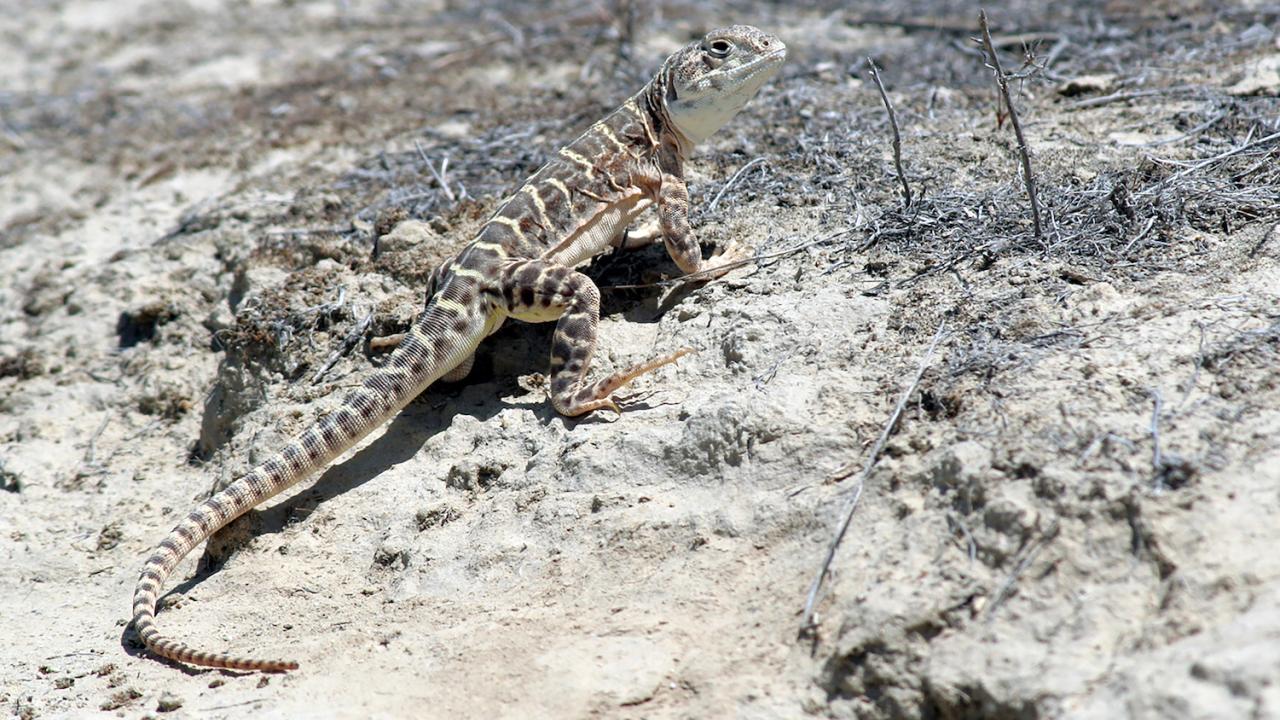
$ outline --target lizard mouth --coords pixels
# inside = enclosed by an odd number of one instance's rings
[[[759,57],[744,67],[757,68],[761,66],[769,68],[775,69],[785,61],[787,54],[787,48],[784,46]]]
[[[764,70],[774,71],[785,59],[787,50],[784,46],[767,54],[758,57],[736,68],[730,72],[739,77],[751,77]]]

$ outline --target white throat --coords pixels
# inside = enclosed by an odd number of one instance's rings
[[[728,83],[724,88],[706,90],[700,94],[695,90],[668,100],[667,107],[670,118],[682,135],[692,143],[702,142],[730,121],[747,103],[764,83],[778,71],[781,61],[770,62],[766,59],[753,64],[753,68],[738,68],[745,76],[741,81]]]
[[[732,96],[714,96],[672,110],[671,117],[678,130],[692,143],[701,143],[729,122],[743,107],[754,91],[741,93],[736,93]]]

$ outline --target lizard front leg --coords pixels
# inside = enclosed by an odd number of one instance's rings
[[[511,264],[503,274],[503,293],[508,303],[508,312],[513,318],[534,322],[559,318],[553,339],[550,359],[551,401],[555,411],[567,416],[575,416],[601,409],[620,410],[610,394],[638,376],[670,363],[693,351],[686,348],[611,374],[593,382],[588,382],[587,375],[597,342],[600,300],[599,290],[590,278],[568,267],[543,261],[530,260]]]
[[[672,173],[663,173],[657,199],[659,222],[665,246],[669,254],[678,267],[687,274],[696,273],[706,273],[711,278],[719,277],[728,272],[731,264],[750,257],[749,251],[734,242],[722,247],[709,259],[703,259],[701,248],[688,220],[689,198],[686,184],[682,178]]]

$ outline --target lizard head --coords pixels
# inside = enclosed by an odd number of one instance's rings
[[[729,121],[757,91],[762,84],[776,73],[786,58],[786,47],[779,38],[751,26],[739,25],[710,31],[700,40],[689,44],[668,58],[658,76],[668,117],[682,136],[691,144],[704,140]]]

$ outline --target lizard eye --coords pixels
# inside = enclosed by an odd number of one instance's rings
[[[722,39],[717,39],[708,44],[707,50],[708,54],[715,58],[723,59],[727,57],[733,49],[733,45],[729,41]]]

